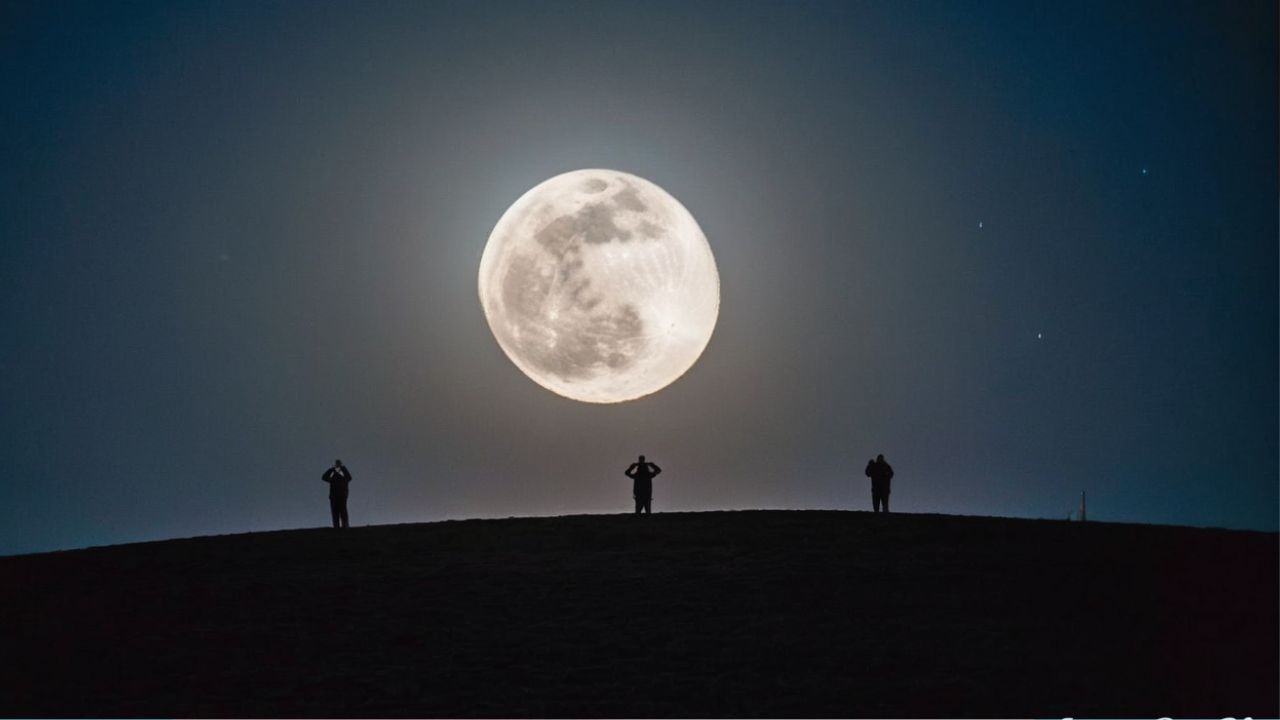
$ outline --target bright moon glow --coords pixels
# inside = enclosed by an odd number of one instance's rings
[[[694,364],[708,343],[719,315],[719,277],[710,246],[692,215],[673,196],[643,178],[615,170],[583,169],[552,177],[526,192],[503,214],[488,239],[479,269],[479,295],[490,327],[499,344],[514,364],[536,383],[566,398],[595,403],[623,402],[654,393],[675,381]]]

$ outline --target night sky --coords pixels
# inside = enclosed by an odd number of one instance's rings
[[[33,3],[0,9],[0,554],[195,535],[327,525],[324,471],[339,456],[354,472],[350,510],[354,525],[632,510],[626,467],[641,452],[666,470],[655,484],[654,510],[871,507],[865,461],[879,451],[895,466],[894,510],[1064,519],[1088,490],[1090,519],[1276,530],[1278,514],[1277,10],[1275,3],[722,3]],[[533,384],[499,350],[476,295],[479,260],[492,226],[517,197],[547,177],[582,167],[616,168],[655,181],[692,211],[711,243],[722,282],[720,319],[708,348],[689,374],[657,394],[617,406],[574,403]]]

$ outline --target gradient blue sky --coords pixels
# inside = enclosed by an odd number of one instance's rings
[[[649,1],[584,3],[7,3],[0,12],[0,447],[0,554],[328,522],[322,471],[338,456],[354,470],[351,511],[355,524],[629,510],[626,465],[641,451],[663,465],[655,509],[869,508],[865,460],[880,451],[895,465],[895,510],[1064,518],[1088,488],[1093,519],[1277,529],[1277,12],[1275,3],[730,3]],[[544,178],[579,167],[615,167],[653,180],[684,202],[706,231],[722,274],[722,317],[705,355],[687,376],[657,395],[614,407],[575,403],[536,387],[505,358],[488,330],[475,292],[478,261],[490,229],[512,201]]]

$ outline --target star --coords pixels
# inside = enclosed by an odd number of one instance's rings
[[[1148,175],[1148,168],[1144,167],[1141,169],[1141,173],[1144,177]]]
[[[984,223],[981,221],[979,221],[978,226],[980,229],[984,227]]]
[[[1037,333],[1037,339],[1042,339],[1043,336],[1042,333]]]

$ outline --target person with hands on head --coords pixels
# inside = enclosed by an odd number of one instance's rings
[[[646,461],[644,456],[640,455],[638,461],[630,465],[624,473],[633,480],[633,495],[635,502],[635,514],[651,514],[652,488],[652,480],[663,471],[655,464]]]

